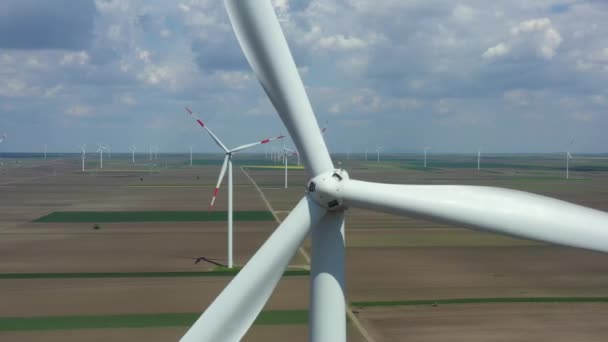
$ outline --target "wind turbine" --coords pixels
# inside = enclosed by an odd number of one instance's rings
[[[377,163],[380,163],[380,152],[383,147],[381,146],[376,146],[377,158]]]
[[[285,179],[284,188],[287,189],[288,187],[288,156],[291,155],[297,155],[298,157],[298,166],[300,162],[300,160],[299,153],[286,147],[284,143],[283,145],[283,150],[284,160],[285,170],[284,175],[285,173]]]
[[[427,151],[432,148],[428,146],[427,145],[424,149],[424,168],[427,168]]]
[[[346,207],[369,209],[406,216],[425,217],[430,220],[453,223],[468,227],[536,240],[599,251],[608,252],[608,213],[537,195],[519,191],[488,187],[449,185],[409,185],[381,184],[350,179],[346,171],[334,168],[303,85],[270,1],[254,0],[224,0],[236,35],[247,59],[290,134],[306,165],[309,178],[306,194],[239,273],[232,280],[182,338],[183,342],[214,341],[236,341],[242,338],[266,303],[290,261],[310,232],[312,249],[309,341],[346,341],[346,308],[344,292],[344,222]]]
[[[103,167],[103,151],[108,148],[107,147],[101,144],[98,144],[98,148],[96,152],[99,152],[100,158],[100,169],[104,168]]]
[[[480,167],[481,153],[481,147],[478,148],[477,163],[477,171],[480,171]]]
[[[47,157],[47,144],[44,144],[44,158],[46,161]]]
[[[82,144],[84,145],[79,146],[81,150],[82,168],[82,172],[86,171],[85,170],[85,164],[86,148],[86,144]]]
[[[574,159],[570,153],[571,152],[567,152],[566,155],[566,179],[569,179],[569,161],[570,159]]]
[[[569,160],[573,158],[569,151],[570,150],[572,145],[573,145],[574,140],[573,138],[568,146],[568,150],[566,153],[566,179],[569,179]]]
[[[149,145],[149,160],[152,161],[153,159],[153,146],[151,145]]]
[[[135,157],[134,159],[135,155],[136,147],[135,145],[131,145],[130,150],[131,148],[132,156],[132,164],[135,164]]]
[[[233,187],[232,164],[232,160],[233,154],[259,145],[268,143],[272,141],[284,138],[284,136],[269,138],[256,142],[239,146],[232,149],[228,149],[210,129],[187,107],[184,108],[193,116],[199,125],[204,128],[218,146],[225,152],[225,156],[216,186],[214,190],[212,199],[209,208],[212,208],[216,199],[219,189],[227,168],[228,170],[228,193],[227,197],[228,203],[228,255],[228,268],[233,268]]]
[[[192,168],[193,164],[193,159],[192,155],[193,147],[192,145],[189,146],[190,158],[190,165]]]
[[[365,159],[367,162],[368,158],[368,149],[366,146],[365,153]]]
[[[2,143],[5,139],[6,141],[6,133],[2,133],[4,134],[0,135],[0,143]],[[0,162],[0,166],[4,165],[2,164],[4,163]]]

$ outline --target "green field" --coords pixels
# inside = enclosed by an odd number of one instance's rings
[[[109,211],[105,212],[87,211],[64,211],[62,212],[54,212],[36,219],[34,222],[48,223],[67,223],[82,222],[89,223],[134,222],[183,222],[206,221],[225,221],[228,214],[224,211],[211,211],[207,212],[201,211]],[[236,221],[274,221],[273,215],[267,211],[235,211],[232,218]]]
[[[44,330],[79,329],[110,328],[131,328],[154,327],[191,326],[201,313],[166,313],[164,314],[135,314],[113,315],[75,316],[53,316],[31,317],[4,317],[0,318],[0,331],[21,331]],[[308,321],[308,312],[305,310],[278,310],[274,311],[267,311],[261,312],[254,324],[261,325],[289,325],[306,324]]]
[[[191,277],[215,277],[234,276],[239,272],[240,268],[229,269],[225,268],[223,269],[217,269],[209,271],[195,272],[93,272],[71,273],[10,273],[0,274],[0,279],[45,279],[78,278],[137,278]],[[310,274],[310,270],[300,269],[289,269],[284,272],[283,276],[306,276]]]
[[[510,297],[506,298],[468,298],[448,299],[426,300],[413,300],[391,301],[379,301],[357,302],[351,302],[351,306],[360,308],[367,307],[396,306],[427,305],[452,304],[479,304],[502,303],[608,303],[608,297]]]

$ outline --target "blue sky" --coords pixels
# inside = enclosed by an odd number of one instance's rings
[[[572,152],[608,152],[608,94],[608,3],[601,1],[479,1],[389,0],[289,1],[273,1],[320,123],[330,121],[326,138],[332,151],[361,151],[381,144],[387,152],[421,151],[424,146],[431,146],[434,152],[475,152],[480,145],[486,152],[550,152],[566,150],[573,138]],[[150,144],[158,145],[161,151],[185,151],[190,144],[199,152],[217,152],[216,146],[184,112],[184,105],[193,108],[227,145],[233,146],[286,132],[241,53],[220,0],[149,1],[71,0],[38,1],[4,0],[0,4],[0,130],[9,136],[0,147],[1,151],[40,151],[46,142],[50,151],[77,151],[76,145],[87,143],[90,149],[100,142],[112,145],[114,151],[126,151],[134,143],[142,152]]]

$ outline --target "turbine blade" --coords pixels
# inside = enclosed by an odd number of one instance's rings
[[[350,180],[344,184],[342,192],[344,203],[348,206],[376,210],[400,215],[426,218],[435,221],[451,223],[473,228],[546,242],[604,252],[608,252],[608,213],[592,209],[567,202],[525,192],[499,188],[474,186],[446,185],[402,185],[384,184]]]
[[[308,195],[302,199],[256,253],[213,302],[182,338],[181,342],[218,341],[239,341],[253,323],[272,293],[287,266],[299,247],[310,231],[324,216],[326,211],[315,203]]]
[[[230,152],[229,151],[225,146],[219,139],[202,121],[199,117],[187,107],[185,107],[186,111],[194,117],[197,122],[201,127],[205,129],[215,142],[216,144],[226,152]]]
[[[224,159],[222,166],[215,189],[214,190],[212,199],[209,208],[210,211],[213,208],[221,183],[225,175],[227,167],[229,157],[228,153]]]
[[[285,138],[282,135],[277,137],[272,138],[268,138],[257,142],[243,145],[237,147],[231,150],[230,152],[236,152],[240,151],[259,145],[268,143],[272,141],[273,141]]]
[[[315,176],[319,174],[333,170],[333,165],[301,79],[282,31],[271,4],[269,0],[224,0],[235,33],[241,47],[254,72],[280,116],[297,148],[301,153],[310,176]]]

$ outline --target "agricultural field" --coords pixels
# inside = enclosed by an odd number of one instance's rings
[[[224,185],[213,211],[207,211],[222,160],[220,155],[198,155],[191,168],[185,155],[162,155],[156,162],[139,155],[137,164],[131,165],[130,155],[115,154],[100,170],[94,157],[86,162],[86,171],[81,173],[79,155],[54,155],[45,160],[37,156],[3,156],[0,171],[0,303],[0,341],[78,341],[177,340],[237,272],[226,270],[226,194]],[[346,228],[347,294],[352,316],[348,322],[349,341],[435,341],[440,340],[473,341],[603,340],[608,309],[608,264],[606,255],[368,211],[349,209]],[[380,164],[353,153],[348,161],[343,154],[333,157],[353,178],[388,183],[429,184],[465,184],[506,187],[541,194],[608,211],[608,156],[580,156],[571,163],[570,180],[565,180],[564,160],[561,155],[502,155],[485,157],[478,173],[475,157],[460,155],[432,155],[425,170],[420,155],[384,155]],[[262,244],[303,194],[307,178],[304,170],[292,164],[289,170],[289,189],[284,189],[284,169],[259,155],[243,155],[235,158],[235,263],[242,266]],[[310,246],[306,241],[303,250],[296,254],[273,296],[244,340],[257,341],[307,340],[308,275]]]

